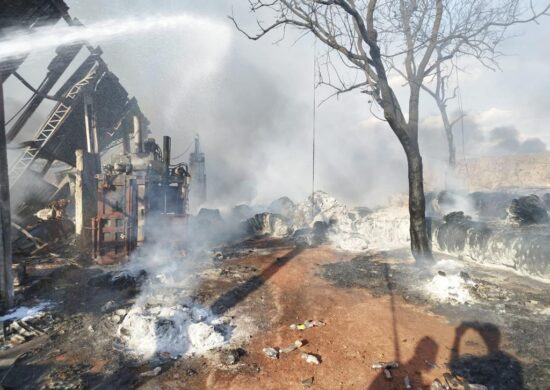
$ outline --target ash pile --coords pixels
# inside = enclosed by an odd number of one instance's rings
[[[202,256],[203,252],[196,254],[179,254],[161,243],[157,246],[151,245],[142,248],[120,273],[121,277],[134,278],[138,275],[144,275],[134,304],[123,315],[116,331],[117,344],[120,351],[137,360],[168,360],[195,354],[202,354],[221,347],[229,342],[234,327],[230,318],[215,316],[208,307],[202,305],[195,297],[195,289],[200,282],[202,272],[209,267],[210,259]]]
[[[389,249],[409,246],[409,218],[407,208],[402,204],[392,207],[382,208],[374,210],[364,207],[350,208],[325,192],[318,191],[300,203],[295,203],[286,196],[273,201],[269,206],[254,206],[240,205],[233,208],[226,218],[226,225],[238,225],[239,227],[232,237],[247,237],[258,238],[262,237],[289,238],[301,244],[314,245],[325,243],[345,251],[360,252],[371,249]],[[195,219],[201,219],[199,214]]]
[[[437,193],[428,193],[426,197],[426,209],[430,224],[430,233],[434,250],[441,253],[487,265],[504,267],[528,276],[550,281],[550,194],[544,190],[535,190],[530,193],[525,191],[458,193],[444,191]],[[409,217],[406,199],[393,199],[388,206],[374,209],[363,207],[350,208],[325,192],[318,191],[299,204],[286,197],[278,198],[268,206],[237,205],[224,219],[218,212],[215,218],[210,218],[209,227],[223,225],[226,232],[223,239],[249,237],[258,238],[262,237],[287,238],[308,245],[328,244],[339,250],[359,253],[371,250],[392,250],[410,247]],[[240,226],[237,230],[228,226]]]

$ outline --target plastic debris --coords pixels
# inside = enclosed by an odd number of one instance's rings
[[[372,364],[371,368],[372,367],[374,369],[394,369],[399,367],[399,363],[395,361],[391,361],[393,362],[379,362]]]
[[[160,366],[153,369],[153,370],[141,373],[140,376],[145,377],[153,377],[159,375],[162,369]]]
[[[293,344],[280,350],[280,353],[289,353],[303,346],[304,344],[302,340],[296,340]]]
[[[270,347],[265,347],[267,348],[263,348],[263,351],[266,356],[272,359],[278,359],[279,357],[279,352],[277,349]]]
[[[225,364],[229,365],[233,365],[239,362],[240,358],[240,354],[238,350],[231,350],[224,356],[224,360]]]
[[[114,301],[109,301],[101,307],[101,311],[104,312],[106,312],[112,310],[116,305]]]
[[[318,357],[312,354],[306,353],[302,353],[301,357],[306,361],[306,363],[312,364],[316,364],[316,365],[320,364],[320,361]]]
[[[407,376],[409,375],[405,376],[404,380],[405,388],[408,389],[412,389],[412,386],[411,381],[409,376]]]
[[[314,377],[310,377],[305,379],[301,382],[304,387],[308,388],[312,386],[314,379]]]
[[[384,373],[385,377],[387,380],[391,380],[392,379],[392,375],[390,369],[386,368],[384,368]]]
[[[440,367],[435,363],[431,362],[427,360],[424,360],[425,364],[432,369],[435,369]]]
[[[323,326],[326,325],[325,322],[318,320],[307,320],[302,323],[296,324],[291,324],[289,327],[294,330],[302,330],[302,331],[310,328]]]
[[[472,390],[488,390],[488,389],[485,385],[477,384],[469,384],[469,389]]]
[[[462,382],[460,381],[449,373],[444,373],[443,376],[445,380],[447,385],[453,387],[453,388],[461,385]]]
[[[438,379],[436,379],[432,382],[431,386],[431,390],[445,390],[445,388],[442,384]]]

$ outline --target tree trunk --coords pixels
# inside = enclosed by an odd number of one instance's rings
[[[407,157],[409,186],[409,203],[410,225],[411,249],[413,255],[417,263],[429,261],[433,260],[431,249],[430,238],[428,233],[425,212],[425,201],[423,177],[423,165],[418,143],[419,104],[419,100],[421,80],[410,84],[410,88],[411,92],[409,100],[409,121],[407,125],[406,137],[400,139]]]
[[[417,145],[406,150],[408,166],[409,192],[410,235],[411,239],[411,251],[417,263],[429,261],[433,260],[431,249],[431,241],[429,236],[425,214],[425,201],[423,181],[423,170],[422,159]]]
[[[409,204],[410,226],[411,250],[414,257],[417,263],[430,261],[433,260],[431,249],[430,238],[428,233],[425,212],[425,201],[423,179],[423,169],[422,160],[418,144],[418,126],[419,118],[418,114],[419,102],[419,83],[410,83],[411,87],[411,93],[409,101],[409,120],[408,124],[403,116],[394,94],[387,83],[382,90],[386,95],[382,102],[386,120],[399,140],[407,157],[409,186]]]
[[[454,138],[452,130],[452,126],[449,120],[445,104],[438,102],[438,106],[440,111],[444,126],[444,128],[447,140],[449,154],[448,159],[449,168],[454,169],[456,165],[456,151],[454,142]]]

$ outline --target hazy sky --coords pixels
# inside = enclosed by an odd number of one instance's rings
[[[235,30],[226,16],[232,12],[246,24],[252,23],[245,0],[131,0],[69,0],[70,14],[88,25],[112,18],[145,17],[187,13],[209,19],[205,25],[139,33],[100,43],[106,60],[128,91],[138,99],[158,140],[165,134],[173,136],[174,157],[182,153],[198,132],[206,155],[210,198],[213,204],[248,202],[267,202],[286,194],[299,202],[311,191],[311,146],[313,79],[313,41],[309,36],[292,45],[296,36],[289,32],[285,41],[273,44],[280,36],[279,32],[259,41],[249,41]],[[468,115],[464,127],[469,154],[512,153],[544,147],[550,140],[547,130],[550,119],[550,51],[546,37],[550,36],[550,17],[537,24],[524,25],[511,30],[516,36],[501,47],[509,56],[500,61],[502,72],[493,72],[470,63],[463,63],[467,72],[460,75],[463,106]],[[367,206],[383,202],[391,192],[406,190],[406,172],[401,147],[387,125],[377,120],[370,114],[365,94],[353,93],[325,103],[317,111],[317,186],[352,204]],[[441,134],[438,113],[428,96],[422,96],[422,135],[426,167],[443,165],[447,152]],[[45,71],[37,71],[44,59],[36,54],[20,72],[37,84]],[[5,85],[9,111],[25,98],[13,79]],[[457,108],[456,102],[451,102],[451,112]],[[326,95],[327,90],[317,91],[319,96]],[[542,141],[526,140],[538,136]],[[459,159],[463,148],[458,145]]]

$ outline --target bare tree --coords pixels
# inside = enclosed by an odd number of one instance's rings
[[[440,35],[435,50],[435,56],[429,70],[426,75],[427,80],[420,87],[433,98],[440,113],[448,145],[448,161],[449,167],[454,168],[456,163],[456,150],[453,132],[454,125],[461,120],[464,114],[460,112],[452,120],[448,112],[448,102],[457,97],[458,84],[452,82],[451,77],[462,71],[454,62],[458,56],[465,58],[471,58],[490,70],[495,70],[499,68],[498,59],[504,54],[497,49],[508,36],[507,31],[512,25],[532,22],[547,14],[550,7],[548,2],[539,10],[535,9],[533,3],[522,0],[479,1],[455,0],[446,3],[440,29]],[[393,69],[407,80],[407,74],[401,71],[399,64],[392,64]],[[430,30],[420,32],[425,39],[429,36]]]
[[[491,18],[487,17],[484,24],[472,26],[466,18],[460,29],[444,28],[454,23],[444,23],[444,19],[452,21],[457,12],[463,12],[462,7],[467,0],[352,0],[249,0],[251,11],[256,15],[259,31],[256,35],[248,33],[231,17],[237,29],[253,40],[257,40],[274,30],[290,26],[313,35],[326,46],[326,68],[328,73],[322,83],[333,87],[336,95],[362,88],[382,110],[384,118],[398,139],[406,155],[408,168],[411,248],[416,260],[431,259],[432,255],[425,215],[425,202],[423,182],[423,166],[418,141],[420,91],[426,78],[435,72],[439,64],[461,53],[467,45],[451,45],[458,41],[469,43],[476,40],[480,35],[503,23],[508,23],[510,15],[517,17],[522,11],[514,8],[501,15],[493,14]],[[388,72],[395,68],[397,63],[402,63],[399,69],[409,83],[408,110],[404,111],[389,81]],[[349,78],[333,64],[336,58],[356,74]],[[434,52],[445,43],[446,50],[441,50],[440,61],[434,60]],[[476,0],[475,3],[500,2],[497,0]],[[266,14],[272,21],[266,24],[261,21]]]
[[[442,121],[448,148],[448,166],[454,170],[456,163],[456,149],[453,130],[455,124],[459,122],[463,117],[464,113],[460,112],[451,121],[448,111],[448,102],[456,98],[457,96],[458,85],[453,85],[452,95],[448,95],[451,83],[450,79],[454,72],[459,70],[455,66],[451,64],[450,69],[446,69],[443,63],[439,63],[434,70],[434,86],[429,86],[423,83],[422,89],[430,95],[434,100],[439,110]]]
[[[429,6],[424,7],[422,15],[408,11],[403,19],[406,24],[404,28],[406,34],[397,34],[392,13],[402,11],[406,1],[401,1],[402,7],[396,7],[392,1],[378,3],[377,0],[362,1],[346,0],[250,0],[251,10],[256,13],[269,10],[275,13],[275,20],[266,27],[259,22],[260,34],[251,35],[243,31],[233,19],[237,28],[252,39],[258,39],[278,27],[292,26],[312,33],[346,64],[362,74],[364,80],[346,85],[341,77],[342,86],[337,88],[339,92],[349,91],[363,87],[382,109],[386,120],[401,144],[406,155],[408,168],[411,248],[416,260],[432,259],[431,247],[426,225],[422,159],[420,153],[418,143],[419,102],[420,88],[434,50],[437,44],[443,13],[443,0],[429,1]],[[400,103],[390,84],[384,57],[390,55],[389,47],[393,48],[405,56],[405,67],[409,82],[409,99],[408,120],[405,116]],[[431,31],[427,41],[421,42],[414,38],[413,30],[424,31],[425,25]],[[405,42],[403,46],[392,44],[395,38]],[[412,11],[413,1],[408,1],[409,7]]]

